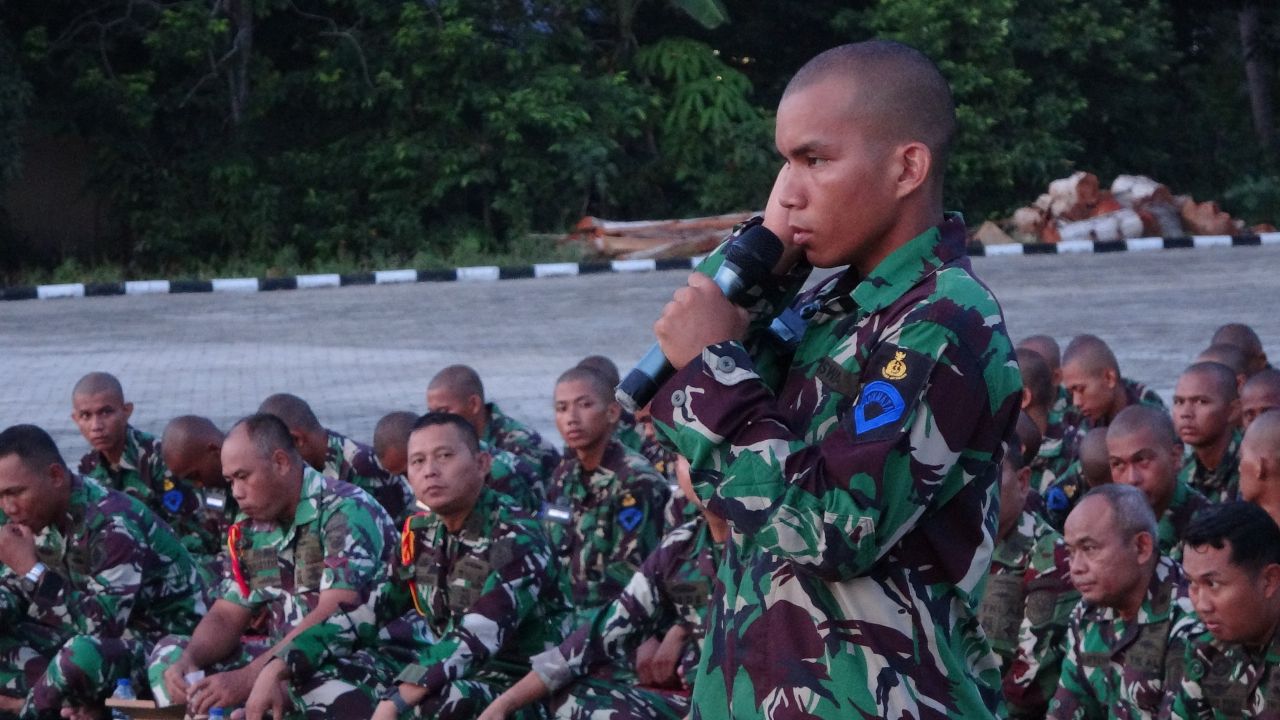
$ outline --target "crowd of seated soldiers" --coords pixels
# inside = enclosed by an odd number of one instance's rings
[[[135,428],[121,382],[107,372],[89,372],[72,389],[72,419],[91,448],[73,470],[43,429],[21,424],[0,432],[0,614],[0,717],[102,717],[104,700],[122,680],[159,706],[183,705],[192,717],[235,707],[247,717],[685,718],[706,618],[730,529],[694,493],[686,462],[662,449],[646,419],[625,413],[612,398],[618,370],[607,358],[592,355],[556,379],[552,402],[560,450],[489,401],[477,372],[460,364],[438,371],[426,388],[424,415],[394,411],[380,420],[368,445],[328,428],[302,397],[276,393],[226,431],[197,414],[173,418],[157,437]],[[1075,336],[1062,350],[1050,336],[1025,337],[1016,351],[1023,382],[1022,413],[1003,460],[991,571],[974,608],[1001,669],[1008,718],[1280,717],[1280,411],[1280,378],[1250,327],[1223,325],[1176,380],[1171,405],[1121,371],[1112,348],[1094,335]]]

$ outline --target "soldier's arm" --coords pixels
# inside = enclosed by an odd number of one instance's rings
[[[179,662],[188,669],[203,669],[228,657],[240,647],[243,634],[252,618],[252,610],[224,599],[217,599],[196,627],[188,644]]]
[[[818,430],[823,439],[816,442],[795,432],[770,389],[762,382],[742,344],[735,342],[712,345],[680,371],[654,401],[653,415],[662,430],[693,465],[695,486],[711,508],[765,549],[829,580],[842,581],[865,573],[903,535],[913,529],[927,511],[961,491],[969,478],[986,471],[1003,438],[974,437],[974,427],[995,427],[992,418],[1011,416],[1016,410],[1017,393],[1010,392],[993,407],[988,392],[988,381],[1003,382],[1008,344],[996,333],[989,348],[973,350],[956,338],[941,310],[931,310],[884,337],[860,372],[861,390],[857,400],[832,395],[829,425]],[[963,448],[976,444],[988,450],[960,455]],[[857,369],[852,347],[846,364]],[[951,473],[959,461],[965,471]]]
[[[1189,644],[1184,648],[1183,659],[1183,672],[1174,684],[1167,686],[1165,698],[1158,715],[1161,720],[1176,718],[1180,720],[1217,720],[1221,715],[1215,712],[1205,696],[1203,687],[1200,682],[1204,670],[1210,666],[1199,656],[1194,645]]]
[[[1054,565],[1048,572],[1039,573],[1028,585],[1026,608],[1019,630],[1019,639],[1011,670],[1005,673],[1003,686],[1012,717],[1040,717],[1057,688],[1066,647],[1065,642],[1070,616],[1080,597],[1070,584],[1064,551],[1056,551],[1062,562]]]
[[[439,692],[450,682],[469,677],[497,653],[542,601],[542,586],[552,554],[543,534],[531,524],[528,528],[516,526],[495,543],[490,559],[508,554],[506,562],[499,567],[492,567],[480,594],[450,631],[424,652],[417,663],[407,667],[397,678],[407,699],[416,703]],[[496,543],[506,543],[507,548],[500,553]],[[404,688],[405,684],[422,688],[416,691]],[[410,695],[421,695],[416,700]]]
[[[670,494],[669,485],[654,472],[632,477],[624,492],[615,498],[611,509],[612,517],[608,519],[612,528],[612,537],[599,539],[607,543],[605,573],[614,583],[613,587],[624,587],[651,552],[659,546],[662,538],[663,512]]]
[[[1068,649],[1062,668],[1057,689],[1049,706],[1046,720],[1085,720],[1089,718],[1106,717],[1108,708],[1103,707],[1098,701],[1084,669],[1079,663],[1078,650],[1081,646],[1079,637],[1077,633],[1079,625],[1074,619],[1080,616],[1076,611],[1066,639]]]

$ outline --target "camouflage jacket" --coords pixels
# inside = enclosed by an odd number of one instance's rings
[[[1251,652],[1239,644],[1229,644],[1218,641],[1198,622],[1191,630],[1185,653],[1181,682],[1168,694],[1169,710],[1161,716],[1191,720],[1232,720],[1240,718],[1280,720],[1280,633],[1274,635],[1270,644],[1260,652]]]
[[[82,475],[96,480],[106,487],[124,492],[140,500],[157,515],[171,525],[182,543],[192,554],[208,557],[216,556],[222,549],[222,542],[230,519],[225,509],[229,495],[224,491],[208,491],[185,480],[174,478],[162,460],[161,445],[154,436],[127,426],[125,448],[118,465],[112,467],[101,453],[91,452],[82,457],[79,468]]]
[[[712,586],[722,549],[711,537],[704,518],[700,515],[664,536],[661,546],[649,556],[618,597],[598,611],[589,622],[578,627],[561,645],[532,658],[533,669],[553,693],[598,667],[614,664],[626,666],[638,646],[649,637],[662,637],[668,629],[679,623],[690,632],[678,664],[687,686],[693,680],[705,631],[705,620],[712,593]]]
[[[495,403],[486,403],[486,409],[488,420],[482,440],[491,446],[505,450],[528,459],[540,469],[544,477],[550,478],[561,460],[560,453],[554,448],[544,442],[539,433],[503,413]]]
[[[1044,495],[1055,482],[1061,478],[1076,458],[1079,435],[1075,426],[1068,421],[1067,415],[1070,405],[1070,395],[1062,386],[1058,386],[1056,399],[1049,411],[1047,424],[1036,456],[1031,463],[1031,487]]]
[[[1167,557],[1160,557],[1147,593],[1134,621],[1125,621],[1112,609],[1081,602],[1073,613],[1067,637],[1067,652],[1058,686],[1047,716],[1053,720],[1107,718],[1130,720],[1155,717],[1165,701],[1166,691],[1181,674],[1183,653],[1189,626],[1194,613],[1179,566]]]
[[[1170,505],[1159,520],[1157,528],[1157,541],[1159,552],[1180,563],[1182,556],[1182,535],[1196,512],[1210,503],[1207,499],[1178,478]]]
[[[499,493],[516,501],[519,507],[535,513],[540,509],[545,495],[544,477],[539,466],[527,458],[482,442],[480,447],[491,455],[492,460],[488,480],[488,486]]]
[[[229,545],[234,548],[229,559],[230,572],[221,589],[221,599],[256,611],[265,606],[269,610],[268,639],[275,645],[317,605],[321,591],[336,589],[354,590],[361,596],[362,606],[343,609],[353,615],[364,612],[375,589],[388,582],[397,546],[395,528],[383,508],[367,493],[354,485],[326,477],[306,466],[293,523],[288,528],[271,521],[253,521],[242,514],[229,533]],[[324,643],[295,642],[277,652],[293,667],[295,677],[305,677],[313,669],[327,663],[336,653],[349,652],[356,638],[346,635]]]
[[[423,685],[432,695],[453,681],[467,679],[480,670],[503,672],[518,677],[529,670],[529,658],[563,640],[570,609],[562,593],[559,566],[554,560],[546,535],[536,518],[512,505],[512,499],[485,487],[459,533],[450,533],[436,515],[420,514],[408,519],[402,541],[402,558],[397,570],[412,592],[414,606],[424,615],[439,639],[398,676],[397,681]]]
[[[171,528],[134,497],[104,487],[95,480],[72,475],[70,503],[64,521],[45,528],[36,536],[37,556],[48,568],[36,587],[9,572],[3,580],[0,595],[1,616],[11,621],[24,617],[71,634],[140,639],[153,643],[168,634],[190,634],[205,611],[195,563]]]
[[[1080,597],[1071,584],[1068,558],[1063,537],[1032,512],[1024,511],[1008,536],[998,543],[993,553],[991,571],[979,610],[980,621],[1002,663],[1004,693],[1010,717],[1042,717],[1057,686],[1065,646],[1064,641],[1070,616]]]
[[[614,438],[627,448],[642,455],[658,473],[675,482],[675,455],[650,436],[638,424],[634,415],[624,410],[615,428]]]
[[[1081,463],[1078,459],[1070,464],[1062,475],[1055,479],[1044,496],[1043,516],[1052,528],[1061,533],[1067,517],[1088,490],[1083,475]]]
[[[1211,471],[1202,464],[1192,448],[1188,446],[1184,455],[1179,480],[1206,497],[1209,501],[1218,503],[1236,500],[1239,493],[1239,458],[1243,432],[1237,429],[1232,432],[1231,439],[1217,467]]]
[[[392,475],[380,465],[372,448],[328,429],[328,450],[323,472],[324,476],[353,484],[369,493],[387,512],[393,521],[400,522],[413,511],[415,500],[411,490],[403,475]]]
[[[559,561],[567,563],[568,572],[564,579],[578,619],[583,619],[586,612],[599,607],[617,597],[648,554],[658,546],[661,538],[662,513],[669,496],[669,486],[641,456],[612,440],[605,450],[599,467],[589,472],[584,470],[576,457],[568,456],[561,463],[549,484],[546,501],[540,515]]]
[[[748,344],[729,342],[708,347],[660,390],[650,410],[659,429],[692,464],[694,485],[711,510],[729,521],[733,533],[718,575],[725,592],[713,612],[693,693],[694,717],[883,717],[977,717],[995,714],[1000,703],[998,664],[978,623],[976,612],[994,545],[999,466],[1004,443],[1013,431],[1022,384],[997,300],[974,276],[965,252],[963,222],[953,217],[895,250],[864,279],[847,270],[786,304],[808,272],[799,267],[755,302]],[[789,306],[767,333],[774,308]],[[722,255],[715,253],[701,268],[710,272]]]

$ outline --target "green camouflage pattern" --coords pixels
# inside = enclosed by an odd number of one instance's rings
[[[490,446],[502,449],[527,459],[539,468],[543,477],[550,478],[561,461],[560,452],[543,440],[539,433],[502,412],[495,402],[486,403],[487,420],[483,437],[479,438]]]
[[[658,430],[692,463],[694,486],[712,511],[729,521],[733,534],[717,576],[725,589],[713,610],[693,692],[693,718],[985,718],[1001,711],[999,663],[978,623],[977,610],[994,545],[1000,458],[1013,431],[1020,400],[1020,375],[998,302],[971,272],[962,220],[953,216],[894,251],[865,278],[845,270],[790,301],[808,275],[804,266],[757,292],[747,341],[709,345],[660,390],[650,409]],[[699,270],[712,273],[722,257],[718,250]],[[795,332],[766,331],[778,308],[787,308],[773,325]]]
[[[540,467],[527,458],[482,442],[481,449],[490,454],[492,461],[489,472],[488,485],[491,489],[514,500],[520,508],[535,513],[539,511],[545,496],[545,479]]]
[[[1260,651],[1251,651],[1239,644],[1222,642],[1214,638],[1198,621],[1190,630],[1184,656],[1182,677],[1169,694],[1169,711],[1161,716],[1190,720],[1280,719],[1280,633],[1275,634],[1269,644]]]
[[[1126,398],[1126,407],[1139,404],[1161,410],[1168,413],[1168,407],[1157,393],[1142,383],[1123,377],[1121,379]],[[1102,427],[1106,424],[1094,423],[1072,404],[1064,415],[1064,421],[1076,428],[1078,438],[1082,438],[1084,434],[1095,427]],[[1076,460],[1074,451],[1070,456],[1070,460]]]
[[[661,540],[663,512],[670,495],[669,484],[640,456],[612,439],[605,448],[599,467],[587,472],[575,456],[565,456],[548,485],[546,502],[540,516],[559,561],[568,565],[564,581],[576,614],[572,622],[575,627],[588,619],[592,611],[617,597],[650,552],[657,548]]]
[[[1232,430],[1231,438],[1222,458],[1217,467],[1211,470],[1203,465],[1190,446],[1186,448],[1179,476],[1180,481],[1205,496],[1210,502],[1219,503],[1233,501],[1239,497],[1239,462],[1240,450],[1243,434],[1240,429]]]
[[[1176,483],[1170,506],[1160,518],[1157,527],[1157,544],[1159,552],[1176,562],[1180,562],[1183,554],[1182,537],[1196,512],[1210,503],[1207,499],[1180,479]]]
[[[1059,684],[1046,717],[1055,720],[1083,720],[1097,718],[1135,720],[1155,718],[1166,699],[1166,692],[1181,675],[1184,649],[1194,612],[1180,568],[1167,557],[1160,557],[1146,595],[1135,619],[1130,622],[1120,618],[1115,610],[1081,602],[1072,615],[1067,637],[1067,654],[1064,660]]]
[[[1042,718],[1057,687],[1064,651],[1067,625],[1081,595],[1071,585],[1068,555],[1063,537],[1033,512],[1024,511],[1009,535],[998,543],[993,553],[990,575],[979,609],[979,618],[993,648],[1001,659],[1005,700],[1010,718]]]
[[[398,523],[413,512],[415,498],[404,476],[392,474],[381,466],[371,446],[359,442],[327,429],[328,447],[323,476],[352,484],[364,490],[386,510],[392,520]]]
[[[1050,487],[1061,478],[1075,459],[1078,451],[1077,447],[1080,436],[1076,427],[1068,422],[1068,413],[1070,409],[1070,395],[1064,387],[1059,385],[1054,403],[1049,410],[1047,422],[1036,457],[1031,461],[1031,487],[1042,495],[1046,495]]]

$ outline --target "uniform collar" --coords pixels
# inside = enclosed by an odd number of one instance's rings
[[[113,466],[102,452],[97,453],[100,463],[103,467],[113,471],[125,470],[130,471],[138,471],[138,464],[141,454],[141,442],[148,437],[132,426],[127,424],[126,431],[125,444],[118,465]]]
[[[327,441],[326,462],[325,473],[331,475],[336,478],[340,478],[343,463],[345,458],[344,451],[344,446],[346,438],[340,434],[326,428]]]
[[[320,509],[320,499],[325,490],[326,478],[320,473],[309,467],[304,466],[300,501],[295,511],[295,517],[291,530],[315,521],[319,517]]]

